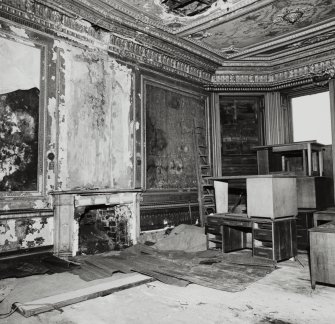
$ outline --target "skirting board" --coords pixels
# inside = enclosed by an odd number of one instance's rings
[[[122,278],[108,282],[106,282],[89,287],[40,299],[25,304],[17,303],[15,305],[19,313],[26,317],[29,317],[41,313],[61,308],[65,306],[81,302],[87,300],[108,295],[112,293],[154,281],[156,279],[140,274],[136,274]]]

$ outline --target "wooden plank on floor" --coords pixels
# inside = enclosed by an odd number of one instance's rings
[[[40,299],[24,304],[17,303],[18,310],[23,316],[27,317],[52,310],[61,308],[65,306],[80,302],[98,297],[105,296],[112,293],[154,281],[156,279],[140,274],[135,274],[129,276],[108,282],[85,288],[61,294]]]

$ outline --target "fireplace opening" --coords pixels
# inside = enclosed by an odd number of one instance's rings
[[[117,251],[122,250],[132,245],[128,228],[129,228],[129,220],[131,217],[131,211],[129,207],[125,205],[105,206],[107,205],[97,205],[81,208],[77,208],[76,215],[79,225],[79,249],[77,254],[95,254],[110,251]]]

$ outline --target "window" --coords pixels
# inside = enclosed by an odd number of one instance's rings
[[[323,92],[317,94],[293,98],[292,99],[293,134],[293,138],[295,142],[300,141],[315,140],[322,144],[328,145],[332,143],[331,134],[330,105],[329,92]]]

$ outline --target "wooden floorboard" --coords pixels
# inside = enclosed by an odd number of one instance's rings
[[[93,286],[73,291],[36,300],[25,304],[16,304],[18,310],[23,316],[27,317],[52,310],[61,308],[65,306],[98,297],[105,296],[112,293],[154,281],[156,279],[140,274],[135,274],[116,280],[114,280]]]

